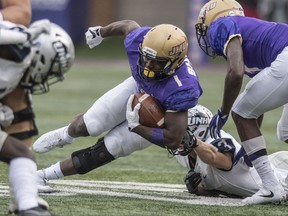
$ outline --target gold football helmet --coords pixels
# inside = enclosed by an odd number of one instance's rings
[[[237,1],[233,0],[210,0],[209,2],[204,5],[200,11],[197,22],[196,26],[195,24],[197,40],[201,49],[208,55],[212,57],[216,56],[214,52],[211,48],[208,41],[207,36],[207,32],[208,28],[212,22],[221,17],[230,16],[244,16],[244,11],[242,7]]]
[[[138,64],[138,72],[141,78],[147,81],[158,81],[166,78],[170,76],[174,73],[176,68],[180,66],[184,59],[187,53],[188,47],[188,41],[186,36],[184,32],[179,28],[173,25],[167,24],[162,24],[154,27],[150,30],[148,32],[145,36],[142,44],[140,44],[139,49],[140,56]],[[146,66],[148,61],[154,61],[154,63],[157,67],[150,68]]]

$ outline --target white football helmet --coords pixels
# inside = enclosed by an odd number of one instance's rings
[[[212,112],[207,108],[199,104],[194,107],[189,109],[188,112],[188,126],[189,128],[197,138],[203,141],[206,141],[209,136],[209,134],[208,130],[209,124],[213,116]]]
[[[32,94],[40,94],[45,93],[49,91],[49,86],[64,79],[64,74],[69,70],[73,63],[75,58],[75,54],[74,45],[71,38],[68,34],[63,28],[58,25],[54,23],[50,23],[51,27],[51,30],[49,34],[43,33],[32,42],[35,50],[35,55],[30,65],[26,71],[21,82],[21,85],[30,89]]]

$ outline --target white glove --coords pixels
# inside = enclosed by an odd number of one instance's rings
[[[32,23],[26,32],[28,35],[28,40],[31,41],[38,37],[41,33],[50,33],[51,29],[51,24],[49,20],[47,19],[43,19],[36,21]]]
[[[100,30],[103,27],[101,26],[94,26],[96,27],[92,27],[88,28],[87,32],[85,34],[86,38],[86,42],[90,49],[93,48],[101,43],[103,39],[101,35]]]
[[[139,109],[141,108],[141,104],[139,102],[134,108],[134,110],[132,110],[132,102],[134,98],[134,95],[131,95],[128,100],[127,105],[126,113],[126,117],[128,124],[128,129],[131,131],[136,127],[139,125],[140,125],[139,120]]]
[[[14,115],[12,110],[9,106],[5,105],[4,105],[0,103],[1,104],[0,107],[0,123],[3,127],[7,127],[10,126],[14,118]]]

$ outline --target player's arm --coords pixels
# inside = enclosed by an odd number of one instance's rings
[[[138,28],[140,28],[140,25],[136,22],[132,20],[121,20],[123,21],[118,21],[110,24],[104,27],[100,28],[100,31],[101,35],[103,38],[113,36],[125,36],[129,34],[132,31]]]
[[[162,147],[166,147],[170,149],[175,149],[179,146],[183,139],[184,134],[187,127],[187,111],[180,111],[176,112],[165,112],[164,120],[165,124],[164,123],[164,128],[152,128],[141,125],[140,124],[132,130],[134,132],[146,139],[152,143]]]
[[[86,40],[87,45],[91,48],[93,48],[98,45],[102,42],[103,38],[114,36],[125,36],[129,34],[132,31],[138,28],[140,28],[140,25],[136,22],[132,20],[124,20],[115,22],[103,27],[101,26],[90,27],[85,34]]]
[[[206,143],[198,139],[197,142],[197,144],[198,146],[194,148],[194,151],[201,160],[205,163],[212,166],[217,168],[226,170],[230,170],[233,164],[232,159],[233,161],[233,156],[231,152],[230,151],[226,151],[220,152],[211,144],[210,143]]]
[[[226,49],[227,65],[227,72],[225,80],[224,93],[222,107],[221,109],[223,114],[229,114],[233,104],[241,89],[244,73],[244,67],[243,56],[242,45],[239,37],[234,37],[234,38],[230,40],[228,44]]]
[[[6,20],[17,24],[21,24],[28,27],[31,21],[32,17],[32,12],[31,7],[30,0],[1,0],[2,10],[1,8],[1,13],[3,17],[3,20]]]

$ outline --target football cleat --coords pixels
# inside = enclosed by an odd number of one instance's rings
[[[8,213],[11,214],[18,214],[19,212],[19,210],[15,200],[13,196],[10,200],[9,206],[8,209]],[[45,200],[40,197],[37,198],[37,199],[39,207],[44,210],[48,210],[49,206],[49,205]],[[20,215],[22,215],[21,212],[20,210]],[[33,215],[32,213],[31,216]],[[25,215],[27,215],[26,213]]]
[[[279,204],[282,202],[286,201],[286,195],[284,190],[282,186],[281,185],[277,185],[273,190],[266,189],[265,187],[260,188],[260,190],[252,196],[250,197],[248,197],[242,200],[242,202],[244,205],[263,204],[271,203],[274,204]]]
[[[36,207],[26,210],[20,211],[20,212],[19,216],[53,216],[53,214],[51,214],[48,210],[43,208],[39,206],[40,207]]]
[[[48,179],[46,178],[46,174],[43,168],[42,170],[38,170],[37,173],[37,188],[39,193],[54,193],[59,191],[55,189],[48,185]]]
[[[50,151],[55,148],[57,147],[61,148],[65,145],[70,144],[75,140],[73,139],[68,142],[65,140],[64,139],[64,133],[67,129],[67,126],[60,128],[46,133],[41,136],[34,142],[33,146],[33,150],[38,153],[42,153]]]

